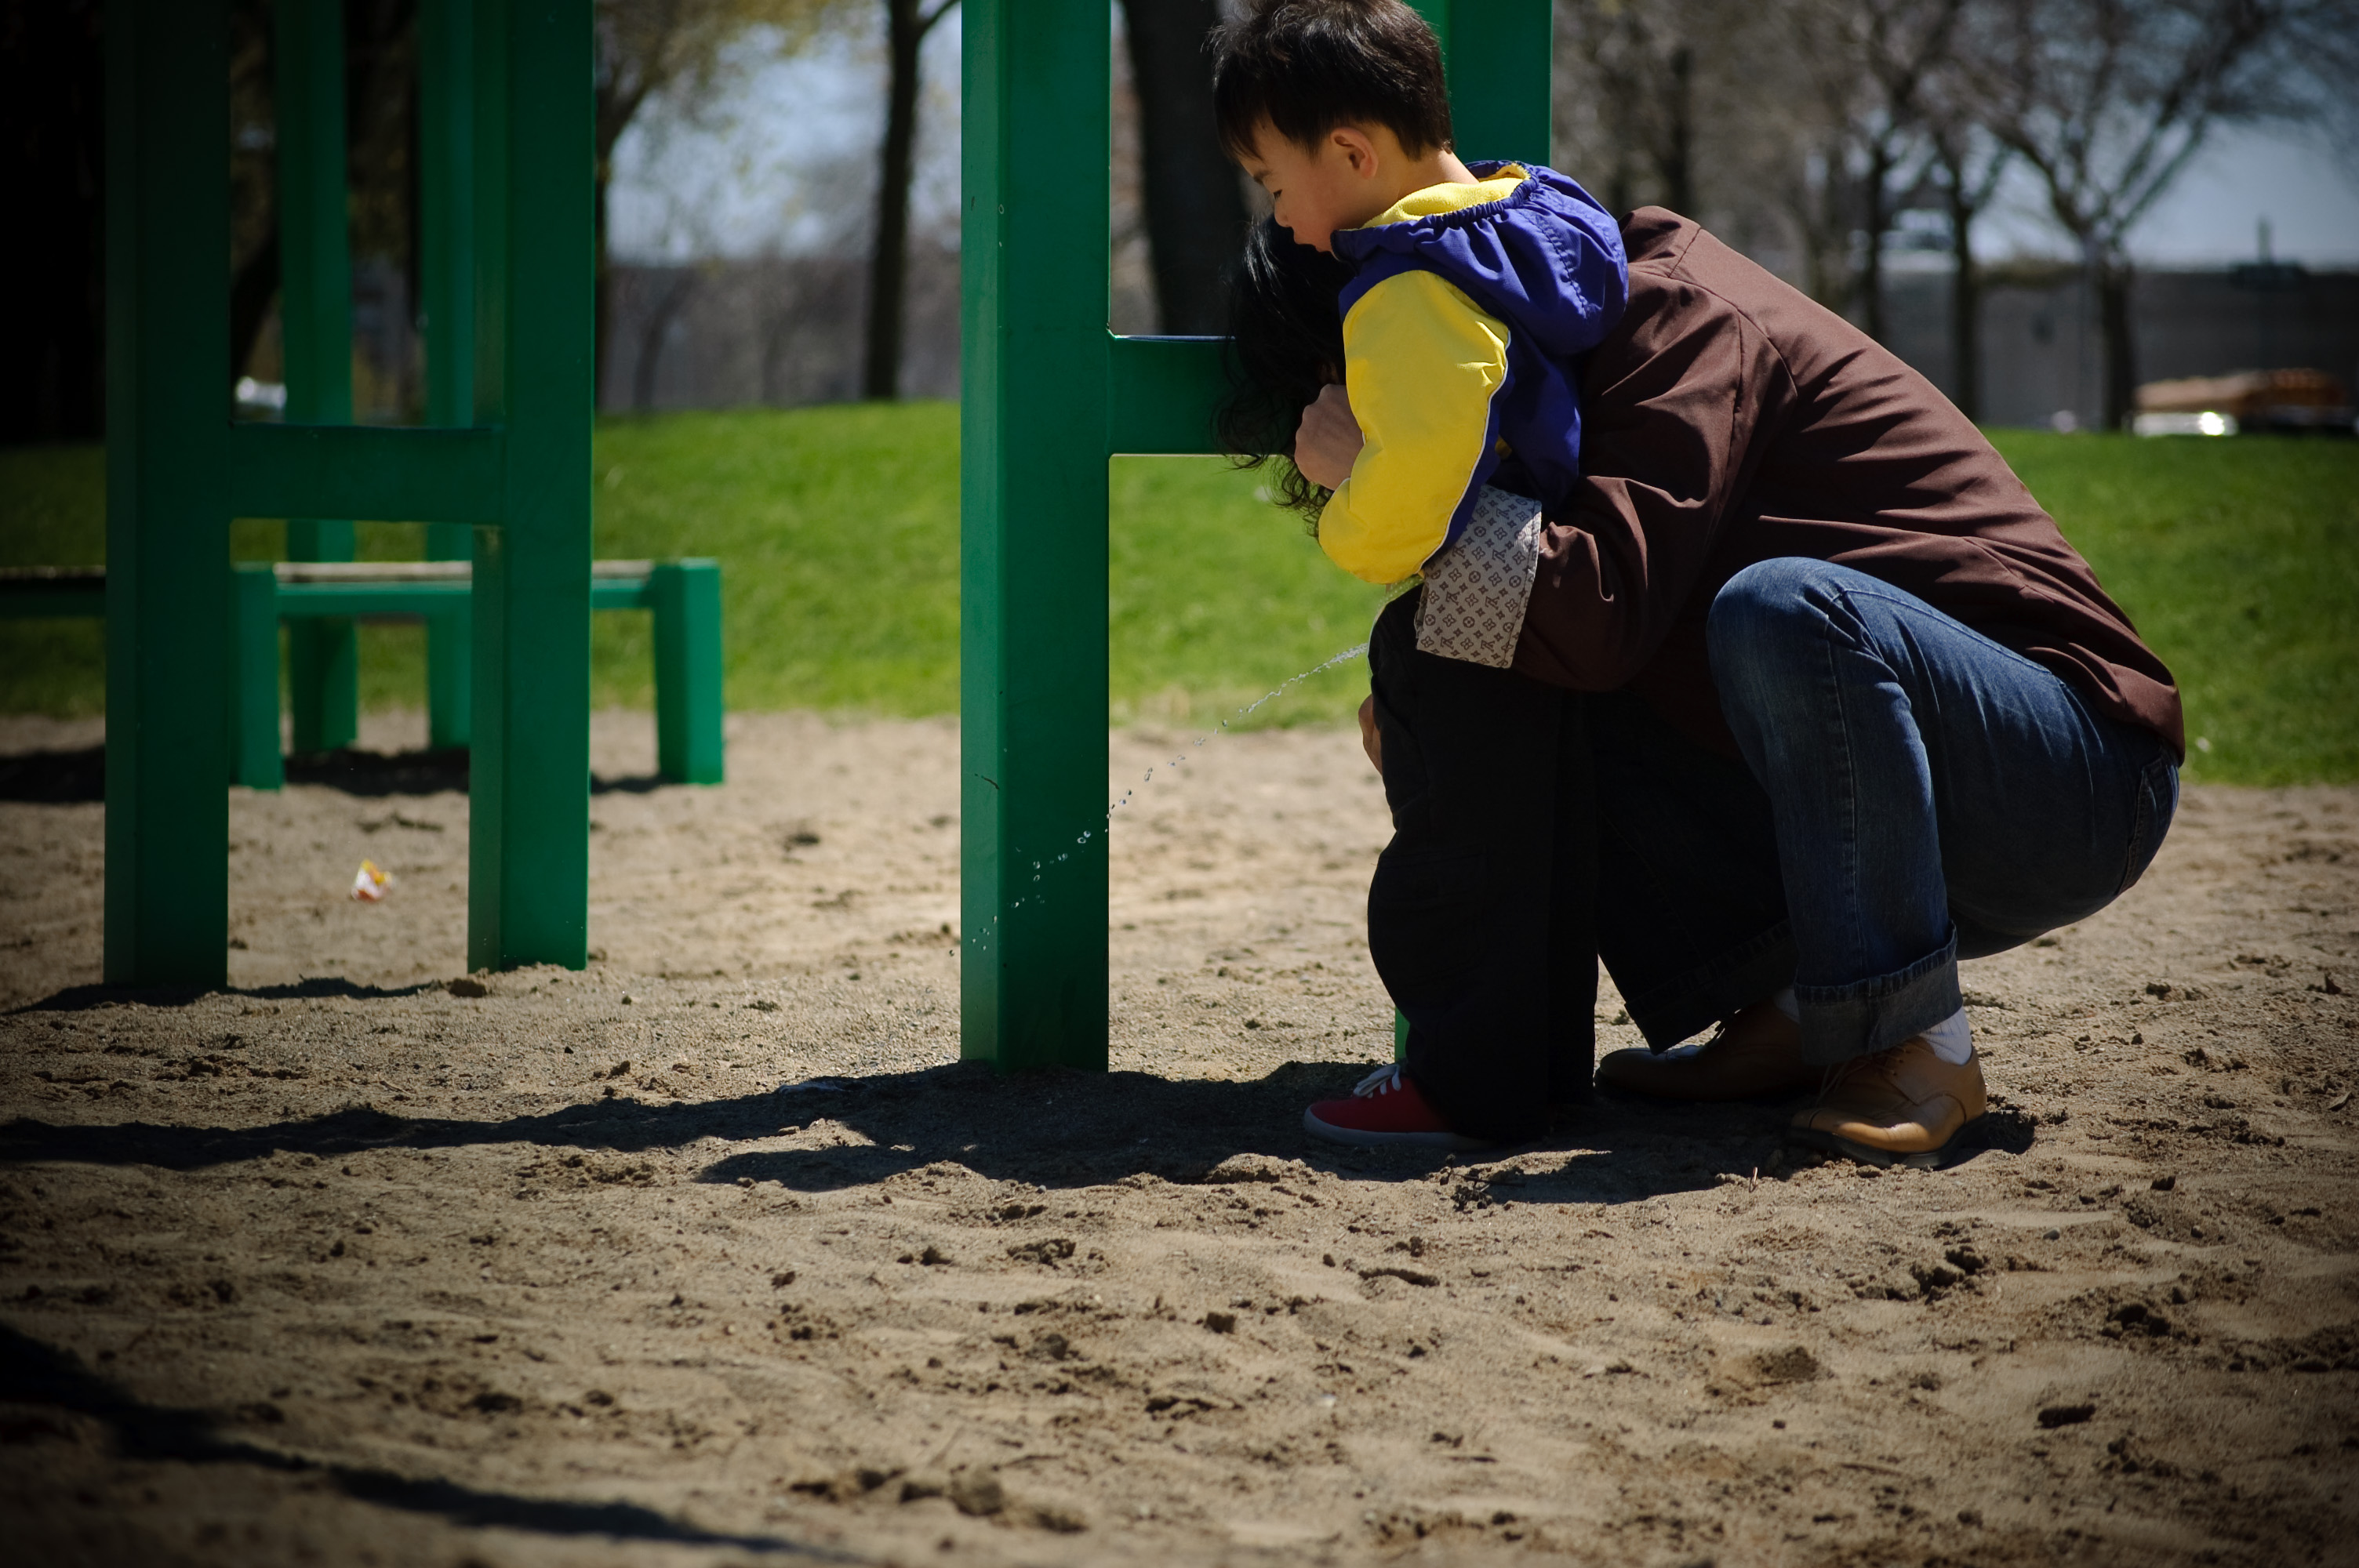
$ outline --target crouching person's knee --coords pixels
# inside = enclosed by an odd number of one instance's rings
[[[1851,575],[1843,568],[1809,558],[1778,558],[1752,564],[1734,575],[1715,594],[1707,618],[1707,645],[1714,678],[1734,721],[1737,710],[1763,713],[1776,707],[1777,694],[1821,658],[1840,601],[1841,578]]]
[[[1715,595],[1708,614],[1707,637],[1716,671],[1765,658],[1777,660],[1788,650],[1814,642],[1823,635],[1828,613],[1840,586],[1832,579],[1844,568],[1810,558],[1778,558],[1751,564],[1730,578]]]

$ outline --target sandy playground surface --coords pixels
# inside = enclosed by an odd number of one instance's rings
[[[2296,1563],[2359,1561],[2359,791],[2194,789],[2156,869],[2111,912],[1966,974],[1996,1106],[1973,1158],[1939,1173],[1783,1166],[1777,1106],[1680,1109],[1600,1100],[1540,1145],[1478,1160],[1351,1155],[1307,1141],[1299,1109],[1388,1052],[1388,1011],[1365,960],[1360,900],[1384,830],[1379,792],[1347,732],[1225,739],[1140,795],[1115,831],[1114,1074],[1003,1078],[957,1063],[955,728],[741,716],[724,789],[656,788],[645,717],[598,722],[591,969],[508,973],[461,997],[466,799],[431,762],[375,762],[233,803],[231,989],[190,998],[101,989],[96,727],[0,719],[0,1517],[22,1563]],[[1118,788],[1185,744],[1134,731],[1114,739]],[[399,878],[381,905],[344,896],[364,854]],[[372,747],[422,741],[415,717],[374,724]]]

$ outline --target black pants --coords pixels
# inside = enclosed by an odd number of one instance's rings
[[[1381,858],[1369,895],[1369,944],[1377,972],[1408,1023],[1408,1074],[1457,1130],[1508,1142],[1543,1132],[1549,1107],[1586,1097],[1593,1071],[1597,965],[1602,955],[1643,1032],[1658,1044],[1681,1040],[1789,981],[1794,965],[1767,799],[1743,763],[1687,741],[1633,697],[1581,694],[1415,649],[1413,593],[1386,607],[1372,633],[1372,677],[1395,837]]]

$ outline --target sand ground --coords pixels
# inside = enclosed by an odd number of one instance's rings
[[[102,807],[89,797],[94,727],[0,719],[0,1511],[17,1562],[118,1563],[2359,1563],[2359,791],[2193,789],[2155,870],[2104,914],[1966,973],[1996,1107],[1972,1157],[1938,1173],[1783,1165],[1778,1105],[1680,1110],[1601,1099],[1534,1147],[1460,1161],[1343,1154],[1300,1134],[1299,1106],[1389,1053],[1388,1010],[1367,964],[1359,906],[1385,828],[1378,789],[1345,732],[1249,734],[1191,752],[1185,737],[1114,736],[1115,793],[1167,764],[1115,821],[1113,1073],[1005,1077],[957,1061],[956,730],[946,724],[740,716],[724,788],[656,788],[645,716],[598,719],[591,968],[508,973],[462,997],[467,806],[451,772],[415,759],[313,771],[277,795],[232,792],[230,987],[190,998],[99,986]],[[398,878],[382,904],[345,896],[364,855]],[[363,739],[390,752],[423,740],[416,716],[389,717]]]

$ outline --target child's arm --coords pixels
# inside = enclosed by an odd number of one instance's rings
[[[1330,558],[1366,581],[1389,584],[1408,579],[1451,537],[1496,462],[1495,396],[1506,384],[1509,329],[1435,273],[1411,269],[1379,282],[1354,303],[1344,322],[1346,391],[1365,440],[1348,478],[1337,487],[1320,518],[1319,537]]]

